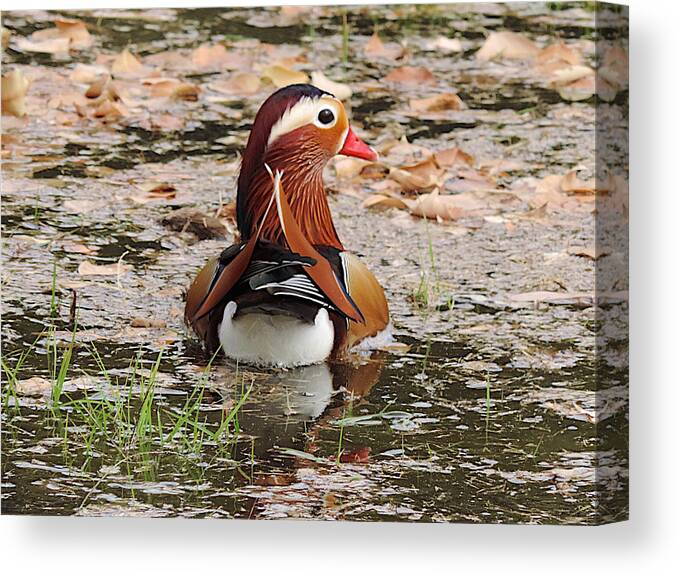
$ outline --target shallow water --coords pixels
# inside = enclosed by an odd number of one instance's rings
[[[60,409],[50,409],[49,392],[12,395],[3,381],[2,507],[3,513],[162,516],[545,523],[596,523],[625,517],[628,478],[625,338],[611,333],[610,341],[620,352],[594,361],[601,312],[623,326],[626,303],[612,302],[603,309],[582,302],[528,303],[512,300],[512,294],[565,286],[574,293],[594,290],[595,262],[566,254],[568,246],[595,242],[592,213],[573,213],[545,223],[524,218],[513,228],[482,219],[467,226],[442,226],[391,213],[366,211],[350,193],[330,197],[338,231],[350,249],[362,254],[387,290],[397,346],[340,364],[291,370],[253,370],[217,359],[206,377],[201,377],[209,360],[182,325],[183,290],[202,262],[228,242],[169,231],[160,220],[175,208],[195,205],[208,213],[233,197],[235,153],[241,149],[264,91],[242,101],[179,103],[172,112],[188,117],[184,130],[165,132],[138,125],[54,127],[37,121],[3,131],[17,143],[3,158],[3,360],[10,369],[31,345],[17,378],[50,377],[51,353],[60,358],[71,342],[73,294],[77,316],[76,343]],[[593,102],[566,103],[554,92],[527,82],[519,66],[508,76],[503,64],[478,65],[471,56],[489,29],[529,30],[533,38],[591,39],[592,15],[579,7],[542,15],[535,4],[506,8],[494,6],[364,10],[351,13],[351,41],[363,42],[377,22],[383,39],[408,39],[412,64],[426,64],[461,95],[469,109],[442,120],[404,117],[401,104],[410,96],[380,88],[355,92],[349,113],[373,142],[406,134],[412,142],[437,149],[453,142],[478,157],[511,157],[526,163],[522,175],[542,176],[589,162],[594,150]],[[383,66],[354,57],[347,67],[336,59],[341,40],[341,13],[327,9],[313,15],[309,22],[274,28],[259,11],[202,10],[157,12],[154,20],[86,13],[72,14],[95,26],[101,51],[116,53],[132,38],[140,55],[242,37],[304,46],[329,76],[353,84],[383,77]],[[90,397],[92,406],[127,395],[134,414],[144,398],[143,380],[161,351],[152,414],[163,420],[163,437],[120,442],[114,433],[91,433],[91,422],[70,404]],[[203,437],[196,448],[194,427],[169,440],[170,423],[198,390],[197,421],[213,430],[244,396],[236,418],[218,441]],[[453,33],[468,44],[463,53],[447,57],[417,51],[427,37]],[[158,179],[176,185],[176,197],[154,202],[135,202],[135,183]],[[44,13],[6,13],[3,24],[22,36],[45,25]],[[108,265],[121,260],[132,269],[122,276],[83,277],[76,272],[83,259]],[[91,58],[85,53],[66,63],[9,50],[7,61],[57,70]],[[433,305],[422,306],[414,300],[423,275],[436,283]],[[159,327],[132,327],[133,317],[161,320]],[[87,256],[73,249],[73,243],[98,249]],[[50,325],[57,345],[49,346]],[[331,188],[342,185],[327,174]]]

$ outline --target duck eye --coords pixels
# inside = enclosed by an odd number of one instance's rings
[[[326,108],[320,111],[318,115],[318,119],[321,124],[327,125],[333,122],[335,118],[333,113],[330,109]]]

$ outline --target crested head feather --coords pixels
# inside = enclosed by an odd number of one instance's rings
[[[268,146],[272,129],[291,108],[301,100],[305,98],[315,100],[323,96],[333,96],[329,93],[309,84],[293,84],[280,89],[268,97],[257,112],[242,159],[241,168],[238,180],[237,207],[237,216],[238,226],[241,233],[246,232],[250,225],[249,217],[246,211],[246,196],[256,170],[260,168]]]

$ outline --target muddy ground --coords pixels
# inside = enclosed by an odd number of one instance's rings
[[[2,320],[3,382],[2,507],[4,513],[437,521],[560,523],[595,523],[626,517],[627,455],[623,439],[627,431],[625,338],[612,328],[616,351],[596,360],[601,314],[622,327],[626,311],[624,280],[609,286],[604,304],[595,298],[596,272],[603,260],[624,262],[626,245],[597,242],[595,205],[601,189],[565,190],[558,179],[576,169],[583,183],[595,173],[595,118],[605,108],[611,131],[624,132],[624,89],[608,104],[595,95],[571,102],[522,59],[480,60],[475,56],[490,31],[518,31],[542,48],[560,40],[594,62],[594,16],[585,4],[554,11],[542,4],[350,9],[344,27],[342,9],[324,8],[302,13],[253,10],[156,10],[144,12],[3,13],[3,25],[12,32],[2,64],[14,64],[30,81],[24,118],[3,116],[2,219]],[[189,58],[202,43],[224,43],[232,53],[254,55],[246,72],[261,76],[261,67],[277,59],[302,72],[320,71],[354,90],[346,105],[359,134],[399,167],[455,145],[469,155],[473,178],[454,174],[442,184],[441,194],[475,193],[471,208],[438,219],[422,219],[396,207],[364,207],[371,193],[394,192],[393,179],[338,173],[334,162],[325,173],[336,227],[347,248],[361,254],[385,287],[391,311],[395,344],[338,365],[289,370],[252,370],[218,358],[203,378],[208,359],[182,323],[184,290],[198,269],[235,237],[227,206],[233,201],[238,157],[257,108],[274,87],[265,80],[252,95],[230,95],[219,89],[243,63],[203,69],[180,68],[176,53]],[[132,395],[134,411],[143,392],[130,373],[148,374],[162,349],[155,385],[154,413],[180,412],[199,386],[198,420],[214,426],[246,395],[224,440],[204,439],[199,447],[155,441],[142,450],[138,436],[120,445],[105,433],[91,433],[92,422],[65,402],[53,409],[53,357],[61,358],[74,343],[63,392],[69,400],[111,401],[122,392]],[[83,98],[88,70],[73,79],[78,64],[109,66],[126,45],[155,76],[178,78],[200,88],[196,97],[143,97],[140,78],[125,79],[122,111],[97,115]],[[86,22],[94,45],[62,55],[22,49],[16,40],[51,26],[58,15]],[[163,221],[185,207],[221,217],[225,237],[198,238],[190,229],[169,228]],[[454,90],[464,103],[463,108],[412,114],[410,101]],[[436,84],[385,82],[386,74],[404,65],[428,69]],[[385,45],[406,46],[403,56],[368,57],[363,50],[376,26]],[[400,162],[388,153],[403,136],[418,149],[406,147]],[[438,36],[459,40],[453,51],[429,45]],[[475,176],[491,183],[492,192],[477,194]],[[610,146],[610,164],[623,164],[623,151]],[[27,351],[12,386],[6,377]],[[605,196],[624,202],[619,184]],[[349,47],[345,63],[342,54],[346,30]],[[417,194],[396,189],[407,200]]]

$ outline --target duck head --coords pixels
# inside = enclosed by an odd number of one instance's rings
[[[264,102],[257,114],[243,155],[237,194],[237,217],[239,230],[243,239],[247,239],[254,234],[257,226],[261,227],[260,238],[276,242],[284,242],[282,231],[273,212],[264,219],[264,213],[272,194],[272,183],[266,167],[283,172],[285,189],[292,212],[302,231],[312,244],[328,245],[343,249],[333,224],[322,180],[323,168],[336,153],[373,161],[377,159],[377,153],[357,137],[351,128],[343,104],[331,94],[307,84],[294,84],[276,91]]]

